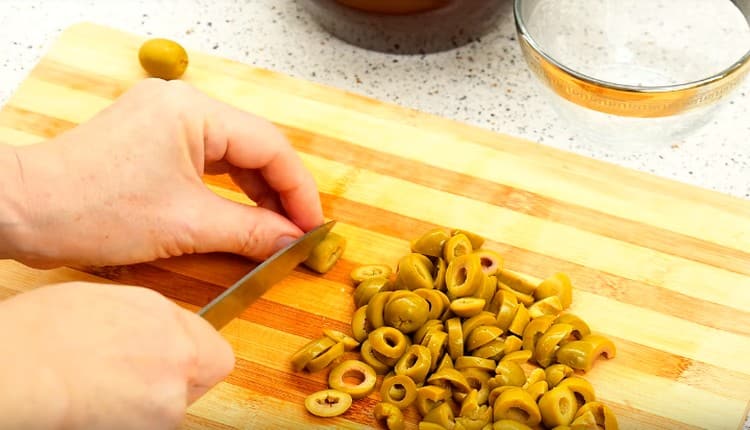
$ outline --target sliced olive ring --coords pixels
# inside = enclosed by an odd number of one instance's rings
[[[541,380],[534,383],[525,388],[526,390],[531,396],[535,402],[538,402],[541,397],[548,391],[548,385],[545,380]]]
[[[423,324],[419,329],[412,334],[413,342],[417,344],[421,344],[428,333],[432,331],[444,331],[444,326],[443,322],[437,319],[430,319]]]
[[[567,309],[572,304],[572,286],[569,277],[564,273],[557,273],[543,281],[538,285],[534,292],[534,297],[539,300],[552,296],[558,296],[560,300],[563,309]]]
[[[427,347],[420,345],[412,345],[398,361],[394,368],[396,375],[405,375],[410,377],[416,384],[421,384],[425,381],[426,377],[430,370],[432,361],[432,357],[430,351]]]
[[[385,357],[397,359],[403,355],[407,347],[407,340],[405,335],[395,328],[384,326],[376,329],[369,333],[368,338],[370,344],[373,350]]]
[[[599,428],[606,430],[617,430],[619,427],[618,423],[614,414],[606,405],[600,402],[593,401],[582,406],[576,414],[576,419],[590,412],[594,416],[596,424]]]
[[[513,291],[528,296],[533,296],[537,286],[524,276],[516,272],[504,269],[498,273],[498,281],[503,283]]]
[[[563,309],[559,296],[551,296],[546,298],[539,300],[535,302],[528,308],[530,316],[533,318],[537,318],[546,315],[557,315],[561,313]]]
[[[366,340],[369,332],[369,323],[366,316],[368,304],[360,307],[353,313],[351,325],[354,338],[360,343]]]
[[[468,337],[469,337],[475,328],[482,326],[497,326],[496,315],[488,311],[484,311],[479,314],[465,320],[462,324],[462,330],[464,337],[464,342],[468,341]]]
[[[306,397],[305,402],[306,409],[312,414],[321,417],[331,417],[338,416],[346,412],[351,406],[352,402],[352,398],[349,394],[333,389],[329,389],[316,392]]]
[[[573,326],[562,323],[558,323],[551,326],[539,339],[535,347],[534,357],[538,364],[543,367],[546,367],[553,363],[555,359],[555,355],[559,347],[560,342],[567,338],[573,332]]]
[[[535,301],[534,297],[530,294],[526,294],[516,290],[511,287],[503,282],[499,280],[498,283],[498,289],[500,290],[507,291],[515,295],[518,301],[526,306],[532,305]]]
[[[577,401],[577,407],[579,408],[587,403],[596,401],[596,398],[594,388],[591,383],[581,377],[571,376],[558,383],[557,387],[563,387],[569,389],[574,395]]]
[[[484,299],[473,297],[463,297],[453,300],[450,304],[450,309],[453,313],[453,314],[463,318],[469,318],[477,315],[484,311],[486,302]]]
[[[433,264],[428,257],[417,253],[411,253],[401,258],[398,263],[396,277],[396,283],[411,291],[420,288],[427,288],[429,289],[434,287],[434,280],[432,276],[434,269]]]
[[[326,368],[337,359],[344,355],[345,351],[344,343],[338,342],[322,353],[308,362],[305,367],[311,373],[317,372]]]
[[[442,357],[448,344],[448,334],[442,331],[433,330],[425,336],[421,344],[426,347],[429,351],[431,359],[430,371],[434,371],[437,367],[440,357]]]
[[[366,315],[367,322],[372,329],[376,329],[385,325],[384,314],[385,306],[389,299],[392,292],[390,291],[380,291],[371,298],[367,306]]]
[[[577,402],[573,393],[567,387],[555,387],[542,395],[538,402],[544,426],[551,427],[570,425],[573,421],[578,410]]]
[[[324,329],[323,332],[325,336],[330,338],[335,341],[343,343],[346,351],[351,351],[355,349],[359,346],[360,342],[348,335],[340,331],[332,329]]]
[[[503,330],[496,326],[492,325],[482,325],[472,330],[465,341],[465,349],[472,352],[479,348],[488,344],[493,341],[498,340],[503,333]],[[464,322],[464,327],[467,325]]]
[[[426,289],[422,288],[413,291],[427,302],[429,311],[428,310],[427,320],[439,320],[450,304],[450,301],[444,293],[435,289]]]
[[[480,369],[488,371],[493,371],[496,367],[496,363],[494,360],[472,356],[461,356],[456,359],[455,364],[455,369],[461,370],[473,368]]]
[[[494,251],[487,249],[482,249],[474,248],[474,253],[479,256],[483,272],[488,276],[496,275],[502,271],[504,260],[502,256],[498,253]]]
[[[490,388],[494,388],[498,386],[507,386],[505,385],[521,387],[525,384],[527,377],[522,367],[517,362],[511,361],[502,361],[495,367],[496,376],[490,379],[489,384]]]
[[[545,374],[546,380],[551,388],[555,387],[562,381],[567,378],[574,374],[574,370],[568,366],[563,364],[553,364],[545,369]]]
[[[616,357],[616,349],[614,343],[609,339],[603,336],[594,334],[586,335],[582,340],[574,341],[567,343],[559,348],[556,353],[556,358],[559,363],[567,365],[574,369],[582,370],[587,373],[592,367],[595,362],[601,355],[609,359]]]
[[[460,372],[454,368],[442,368],[430,375],[427,380],[428,384],[442,386],[444,387],[451,386],[454,392],[468,393],[471,389],[465,376]]]
[[[358,360],[346,360],[334,367],[329,374],[328,381],[331,388],[348,394],[354,399],[360,399],[365,397],[374,391],[377,380],[376,372],[370,365]],[[360,381],[359,383],[353,384],[349,382],[349,377]]]
[[[451,236],[456,236],[462,234],[468,238],[471,245],[474,250],[480,249],[483,245],[485,241],[484,237],[480,235],[473,232],[461,229],[453,229],[451,232]]]
[[[446,325],[448,336],[448,350],[450,357],[454,360],[463,355],[464,348],[463,341],[464,340],[460,318],[453,318],[446,321]]]
[[[451,393],[448,388],[431,385],[425,385],[417,389],[417,393],[416,406],[421,416],[424,416],[431,410],[439,404],[449,398]]]
[[[472,355],[478,357],[483,358],[487,358],[498,361],[504,356],[505,342],[499,339],[491,342],[472,351]]]
[[[396,375],[390,377],[384,378],[381,387],[380,393],[383,401],[394,405],[400,409],[404,409],[412,404],[416,400],[417,392],[417,387],[414,381],[409,377],[405,375]]]
[[[522,349],[534,352],[539,338],[551,327],[555,319],[555,317],[551,315],[547,315],[532,319],[525,327],[522,338],[523,340]]]
[[[575,331],[579,333],[581,337],[591,334],[591,330],[586,322],[576,315],[571,313],[560,314],[555,320],[555,323],[564,323],[569,324],[573,326]]]
[[[530,320],[530,316],[528,311],[524,304],[520,303],[516,308],[516,312],[513,319],[508,327],[508,331],[519,336],[522,336],[526,326]]]
[[[445,278],[447,267],[447,263],[442,257],[437,257],[434,262],[433,281],[433,286],[435,290],[445,291]]]
[[[469,239],[466,235],[460,233],[453,236],[446,241],[443,248],[443,257],[449,265],[457,257],[470,254],[473,250],[473,248]]]
[[[504,330],[508,329],[514,317],[519,304],[516,295],[511,292],[504,290],[498,290],[493,299],[493,302],[498,303],[497,320],[498,326]]]
[[[465,254],[457,257],[449,263],[446,273],[446,285],[448,296],[453,300],[462,297],[466,297],[473,296],[484,281],[485,276],[481,269],[481,265],[477,256],[473,254]]]
[[[356,307],[360,307],[368,304],[374,295],[381,291],[387,291],[391,283],[387,278],[371,278],[363,281],[356,287],[353,296]]]
[[[364,340],[361,345],[360,351],[363,361],[369,365],[375,370],[377,374],[381,375],[386,374],[390,370],[390,366],[382,362],[379,358],[374,355],[374,352],[370,344],[369,340]]]

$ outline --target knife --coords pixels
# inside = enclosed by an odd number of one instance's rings
[[[260,297],[275,284],[291,273],[298,265],[308,258],[314,248],[323,240],[337,221],[331,221],[317,227],[268,258],[200,310],[197,314],[208,321],[218,331],[239,315],[252,303]]]

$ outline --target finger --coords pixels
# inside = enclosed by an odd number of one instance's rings
[[[203,201],[198,202],[196,211],[191,216],[195,218],[190,220],[192,228],[193,242],[197,253],[218,252],[227,252],[243,255],[253,260],[260,261],[265,259],[303,234],[299,227],[283,216],[268,209],[241,204],[218,196],[208,191]]]
[[[222,159],[237,167],[244,169],[259,169],[267,184],[278,193],[281,202],[291,220],[305,232],[323,223],[323,218],[319,195],[314,179],[288,141],[274,125],[263,119],[214,100],[210,99],[210,110],[205,117],[207,122],[204,139],[206,159],[206,164],[211,164]]]
[[[187,334],[194,343],[196,350],[196,361],[192,376],[188,383],[188,404],[192,403],[223,379],[233,370],[235,362],[234,354],[230,345],[206,320],[183,308],[178,308],[180,320]]]
[[[230,172],[230,176],[236,185],[238,185],[248,196],[252,200],[259,206],[278,213],[284,216],[287,215],[278,195],[266,182],[260,173],[255,170],[246,170],[234,168]]]

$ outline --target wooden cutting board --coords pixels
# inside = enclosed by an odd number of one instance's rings
[[[294,374],[286,359],[299,347],[328,327],[346,330],[353,308],[348,273],[357,264],[380,262],[394,264],[408,249],[408,240],[434,226],[462,227],[490,238],[487,246],[505,254],[508,268],[541,278],[560,270],[570,273],[576,287],[572,311],[584,317],[595,330],[612,337],[620,350],[617,359],[599,363],[589,375],[600,397],[617,412],[623,429],[740,428],[750,400],[750,202],[691,187],[388,104],[193,51],[185,80],[222,100],[271,119],[287,133],[319,184],[326,216],[340,221],[335,230],[349,239],[346,255],[333,271],[321,277],[300,268],[222,331],[236,351],[237,367],[228,378],[190,408],[184,428],[359,428],[376,426],[371,414],[377,396],[358,402],[344,417],[327,421],[307,415],[301,403],[306,395],[324,387],[324,374]],[[0,141],[22,146],[49,138],[91,117],[144,76],[137,62],[137,48],[144,38],[85,23],[65,32],[0,113]],[[197,310],[252,267],[247,261],[224,254],[181,258],[85,273],[66,268],[48,271],[32,270],[11,261],[0,261],[0,297],[7,297],[51,282],[79,279],[142,285],[156,289],[189,309]],[[225,177],[205,178],[209,188],[232,200],[248,201]]]

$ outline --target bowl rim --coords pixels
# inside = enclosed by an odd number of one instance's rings
[[[644,86],[621,84],[596,78],[577,71],[563,64],[543,50],[531,35],[522,18],[521,7],[525,0],[514,0],[513,11],[516,28],[519,36],[539,55],[556,67],[573,77],[597,87],[602,87],[622,92],[639,93],[665,93],[688,90],[710,85],[722,80],[740,70],[750,59],[750,48],[736,61],[721,71],[704,78],[677,84]],[[746,5],[747,11],[734,0],[726,0],[731,2],[745,17],[750,28],[750,2]]]

